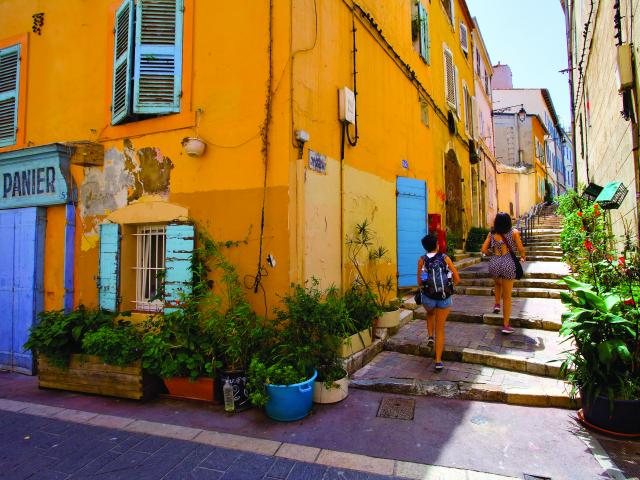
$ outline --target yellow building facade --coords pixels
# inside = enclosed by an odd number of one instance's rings
[[[419,230],[426,227],[426,213],[443,215],[443,226],[463,237],[472,225],[469,140],[474,140],[472,18],[463,0],[401,0],[391,5],[384,0],[277,0],[239,3],[198,0],[57,0],[6,0],[0,4],[0,55],[20,52],[16,70],[14,130],[0,146],[0,160],[15,169],[6,172],[8,195],[0,211],[28,208],[44,209],[42,296],[41,307],[46,309],[99,304],[97,283],[106,277],[99,270],[101,224],[117,225],[122,244],[117,256],[115,303],[120,311],[149,305],[150,287],[134,272],[163,267],[148,255],[141,265],[139,249],[161,250],[165,225],[191,223],[217,240],[245,240],[227,252],[246,281],[249,300],[260,314],[269,314],[288,285],[316,276],[325,284],[347,285],[353,278],[346,261],[345,239],[364,218],[371,221],[379,242],[389,250],[386,268],[391,275],[399,274],[400,257],[414,255],[402,245],[397,197],[400,185],[424,182],[425,212]],[[13,180],[20,164],[33,171],[34,190],[43,155],[55,157],[52,175],[63,182],[66,193],[53,200],[52,191],[17,200]],[[187,155],[184,139],[192,137],[204,142],[206,149],[200,157]],[[352,123],[342,121],[338,91],[346,87],[346,112]],[[129,67],[130,77],[120,77]]]

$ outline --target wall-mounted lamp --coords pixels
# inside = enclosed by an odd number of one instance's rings
[[[523,108],[525,107],[521,107],[517,114],[519,121],[523,123],[526,119],[527,114],[525,109]]]
[[[310,136],[309,133],[304,130],[296,130],[295,133],[295,138],[297,142],[298,145],[299,157],[301,160],[303,157],[303,151],[305,143],[306,143],[310,140]]]

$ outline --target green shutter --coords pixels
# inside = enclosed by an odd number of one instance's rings
[[[118,9],[115,16],[114,41],[114,57],[112,103],[111,109],[112,113],[112,124],[117,124],[128,117],[131,112],[131,90],[134,18],[134,5],[133,0],[125,0]]]
[[[183,0],[138,0],[136,10],[135,66],[134,81],[134,113],[145,114],[166,114],[180,111],[182,63]]]
[[[16,144],[19,78],[20,50],[20,45],[16,45],[0,50],[0,147],[12,145]]]
[[[172,307],[176,301],[180,301],[182,296],[190,294],[192,290],[193,273],[192,270],[192,260],[194,248],[195,236],[194,225],[185,225],[171,224],[166,226],[165,280],[165,313],[170,313],[176,309]]]
[[[418,7],[420,30],[420,54],[427,64],[431,63],[430,62],[430,44],[428,22],[428,15],[427,11],[421,3],[419,3]]]
[[[120,248],[120,229],[118,224],[101,224],[100,229],[99,280],[98,284],[99,292],[99,302],[100,308],[110,311],[116,311],[118,303]]]

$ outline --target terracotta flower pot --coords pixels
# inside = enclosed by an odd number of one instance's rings
[[[164,383],[169,393],[169,397],[212,402],[214,399],[214,379],[207,377],[201,377],[193,381],[185,377],[174,377],[170,378],[164,379]]]

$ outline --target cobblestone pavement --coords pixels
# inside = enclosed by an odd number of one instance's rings
[[[0,480],[71,480],[90,479],[113,480],[182,480],[186,479],[219,480],[348,480],[385,480],[393,477],[335,468],[281,458],[209,446],[192,442],[79,424],[24,414],[0,411]]]

